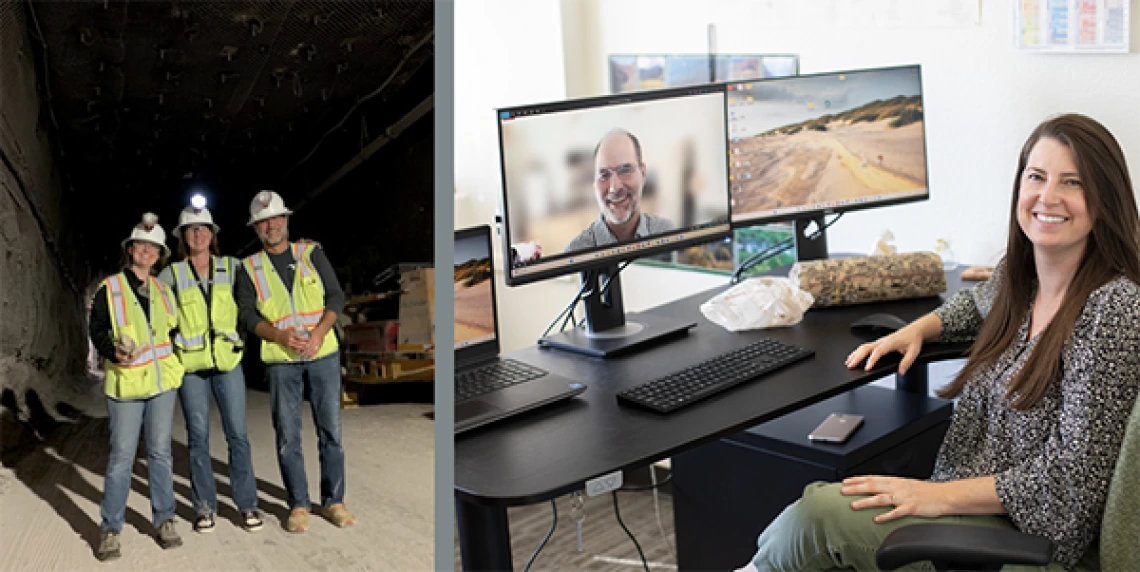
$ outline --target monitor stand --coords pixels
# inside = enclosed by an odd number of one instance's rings
[[[606,358],[629,353],[686,333],[697,324],[647,313],[629,314],[628,320],[623,308],[620,279],[616,263],[599,269],[582,272],[584,281],[592,293],[585,298],[586,320],[585,328],[578,328],[545,337],[538,341],[539,345],[592,356]]]
[[[796,261],[826,260],[828,256],[828,251],[824,217],[822,214],[815,217],[798,219],[794,220],[794,233],[796,257]],[[813,232],[816,236],[812,237]]]

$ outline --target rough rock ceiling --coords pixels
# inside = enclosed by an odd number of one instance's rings
[[[194,189],[205,189],[219,225],[242,233],[228,244],[230,251],[253,237],[241,230],[248,216],[248,203],[257,189],[276,188],[289,201],[303,196],[432,94],[433,5],[430,0],[342,1],[185,1],[181,2],[84,0],[68,2],[27,2],[27,22],[41,76],[47,79],[43,100],[51,102],[48,121],[56,126],[74,206],[87,214],[89,257],[98,266],[114,265],[118,243],[144,210],[154,210],[169,233]]]

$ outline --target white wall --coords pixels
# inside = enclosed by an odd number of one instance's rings
[[[610,53],[705,53],[709,24],[715,24],[718,53],[799,53],[802,73],[917,63],[923,66],[931,201],[850,214],[828,231],[831,251],[866,252],[883,229],[891,229],[901,251],[932,249],[936,238],[948,237],[960,261],[992,264],[1002,254],[1017,153],[1031,129],[1049,114],[1072,111],[1087,114],[1107,125],[1124,148],[1135,182],[1140,179],[1140,7],[1132,1],[1132,53],[1097,55],[1033,54],[1014,50],[1012,2],[997,0],[981,2],[979,18],[956,23],[914,18],[892,23],[890,13],[877,11],[885,2],[858,0],[722,0],[699,2],[684,0],[563,0],[576,6],[563,8],[556,0],[461,0],[456,3],[456,225],[461,226],[490,222],[500,199],[496,131],[491,108],[596,94],[607,85],[605,59]],[[573,278],[501,291],[500,315],[506,351],[530,344],[577,289]],[[723,277],[634,266],[622,274],[627,308],[636,311],[723,283]],[[970,7],[970,1],[939,0],[925,5]],[[909,10],[923,10],[908,2],[894,2]]]

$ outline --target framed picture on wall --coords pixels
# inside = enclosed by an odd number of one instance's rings
[[[799,71],[798,55],[784,54],[727,54],[709,55],[689,54],[655,55],[617,54],[609,56],[610,88],[616,94],[655,89],[680,87],[727,81],[740,81],[797,75]],[[714,243],[642,259],[638,262],[653,265],[662,265],[729,274],[742,260],[793,236],[792,225],[776,223],[757,229],[735,230],[732,242]],[[794,255],[789,251],[771,259],[768,264],[754,267],[752,273],[794,261]]]
[[[1130,0],[1017,0],[1012,3],[1014,11],[1014,44],[1020,51],[1046,53],[1129,53]]]

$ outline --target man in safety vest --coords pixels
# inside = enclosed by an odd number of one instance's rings
[[[301,442],[301,411],[305,376],[309,379],[311,405],[317,432],[321,471],[320,485],[322,514],[338,527],[351,526],[356,520],[344,505],[345,469],[340,416],[341,379],[338,346],[333,327],[344,305],[344,294],[323,251],[313,243],[293,243],[288,239],[288,211],[279,195],[272,191],[260,191],[251,203],[249,225],[253,226],[265,249],[242,260],[245,272],[240,276],[236,293],[241,325],[261,339],[260,356],[265,363],[269,382],[279,465],[287,492],[290,514],[285,527],[291,532],[306,532],[311,505]]]

